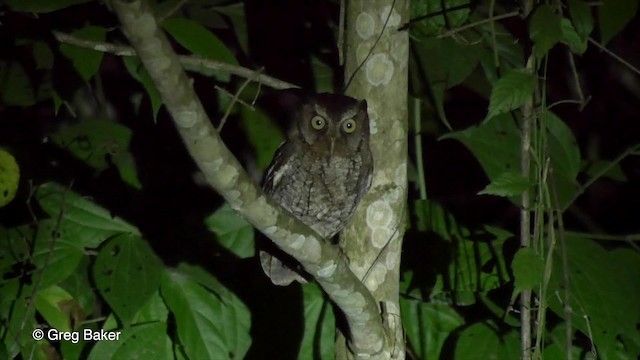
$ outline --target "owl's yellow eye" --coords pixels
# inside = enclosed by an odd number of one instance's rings
[[[323,129],[326,125],[326,123],[325,119],[320,116],[314,116],[311,120],[311,125],[314,129],[319,130]]]
[[[342,128],[345,133],[352,133],[356,130],[357,126],[357,123],[352,119],[348,119],[342,123]]]

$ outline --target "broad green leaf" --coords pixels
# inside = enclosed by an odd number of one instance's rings
[[[428,303],[411,299],[401,298],[400,303],[402,319],[407,338],[413,351],[421,359],[440,359],[442,348],[446,340],[452,332],[464,324],[464,319],[449,305],[441,303]]]
[[[135,326],[117,331],[121,333],[117,341],[98,341],[91,350],[88,359],[93,360],[126,359],[148,359],[169,360],[173,360],[172,344],[167,332],[167,324],[163,322],[154,322]]]
[[[570,14],[573,26],[581,39],[586,40],[591,33],[594,26],[593,22],[593,18],[590,7],[585,1],[581,0],[569,0],[568,2]]]
[[[487,323],[480,322],[470,326],[461,332],[455,346],[455,350],[453,358],[457,360],[476,360],[481,359],[504,360],[512,360],[506,358],[506,349],[500,339],[493,326]]]
[[[135,317],[133,323],[161,322],[167,322],[169,312],[167,307],[162,298],[158,289],[146,303],[142,307],[138,312]]]
[[[71,60],[73,65],[76,70],[85,81],[89,81],[94,76],[98,70],[102,61],[103,56],[103,52],[98,51],[86,48],[83,48],[68,44],[60,44],[60,50],[65,56]],[[106,34],[106,29],[104,28],[93,26],[89,26],[71,33],[72,36],[82,39],[101,42],[105,40]]]
[[[463,82],[472,72],[476,67],[479,61],[479,49],[483,46],[478,42],[470,44],[465,43],[463,44],[451,38],[440,39],[440,47],[441,51],[437,54],[441,56],[447,71],[447,88],[450,88]]]
[[[463,0],[452,0],[444,2],[437,0],[424,0],[422,1],[410,1],[411,19],[424,18],[420,20],[413,22],[410,27],[411,35],[416,38],[421,39],[427,38],[446,30],[446,25],[454,28],[463,24],[469,17],[471,7],[463,6],[469,4]],[[444,15],[432,16],[439,13]],[[452,11],[451,8],[457,8]],[[445,6],[443,10],[443,3]]]
[[[493,195],[505,197],[516,196],[527,190],[530,186],[528,179],[524,177],[519,173],[514,171],[508,171],[510,172],[505,172],[498,176],[484,189],[477,194],[482,195]]]
[[[255,251],[254,244],[254,227],[245,220],[226,203],[205,219],[205,225],[217,235],[218,242],[240,258],[248,258],[254,256]]]
[[[580,163],[581,159],[579,147],[571,129],[559,118],[553,113],[549,111],[544,111],[540,117],[548,132],[547,144],[553,170],[553,175],[549,181],[553,186],[552,190],[557,194],[558,205],[563,208],[567,207],[579,189],[579,185],[576,179],[580,168]]]
[[[440,139],[447,139],[451,138],[456,139],[464,144],[471,151],[482,166],[491,181],[505,172],[512,171],[517,171],[520,167],[520,133],[514,122],[508,114],[502,114],[488,120],[477,126],[444,135]]]
[[[128,152],[130,142],[132,134],[131,130],[125,126],[110,120],[94,118],[85,118],[76,123],[66,123],[59,127],[51,136],[54,144],[68,151],[75,157],[81,160],[96,170],[104,170],[109,167],[108,157],[114,157],[122,153]]]
[[[620,358],[616,355],[616,349],[619,345],[619,336],[627,337],[631,343],[640,344],[640,334],[637,330],[637,325],[640,321],[640,308],[636,302],[640,297],[640,253],[627,248],[621,248],[606,250],[594,241],[581,237],[565,235],[567,269],[563,267],[562,252],[557,251],[554,258],[554,266],[549,287],[548,298],[550,309],[561,318],[565,318],[565,306],[570,306],[572,317],[572,325],[593,341],[601,358]],[[562,279],[567,275],[570,283],[564,284]],[[630,354],[630,358],[637,358],[639,354]]]
[[[621,31],[625,28],[625,27],[636,15],[638,11],[639,1],[637,0],[603,0],[603,4],[597,7],[598,11],[599,24],[602,44],[605,45]]]
[[[0,60],[0,78],[2,81],[0,84],[0,99],[3,104],[19,106],[24,107],[33,105],[36,101],[34,89],[22,65],[17,62],[9,62]]]
[[[600,177],[607,177],[615,181],[624,182],[628,181],[628,179],[621,167],[619,163],[612,164],[612,161],[600,160],[595,160],[591,161],[586,161],[583,163],[584,171],[590,180],[591,179],[597,176]]]
[[[569,46],[570,50],[574,53],[580,55],[586,51],[588,43],[586,38],[581,38],[574,28],[571,22],[567,19],[563,18],[561,23],[562,27],[562,42]]]
[[[0,208],[6,205],[14,199],[19,185],[20,173],[20,169],[14,157],[8,152],[1,148],[0,149]]]
[[[163,274],[161,293],[175,319],[178,337],[188,358],[193,359],[205,358],[210,359],[242,359],[248,350],[251,343],[249,332],[250,328],[250,317],[248,309],[234,294],[228,291],[212,293],[185,275],[176,270],[168,270]]]
[[[319,354],[321,359],[331,359],[334,355],[335,329],[335,319],[331,304],[324,296],[319,287],[315,284],[310,284],[303,287],[304,317],[304,333],[298,359],[313,359],[315,354]]]
[[[236,58],[222,41],[210,31],[198,23],[194,21],[183,18],[171,18],[163,21],[162,26],[175,40],[195,55],[231,64],[237,64]]]
[[[495,116],[518,108],[524,104],[526,100],[532,96],[536,86],[536,78],[532,75],[527,73],[522,70],[512,70],[508,72],[495,83],[491,93],[490,100],[489,109],[487,117],[489,119]]]
[[[241,111],[242,120],[241,124],[247,135],[255,151],[257,165],[259,169],[266,169],[270,163],[277,149],[283,138],[282,132],[265,114],[258,110],[251,110],[242,106]]]
[[[63,225],[58,226],[54,220],[41,220],[36,227],[24,226],[8,229],[0,229],[0,284],[21,277],[21,273],[13,268],[23,269],[40,288],[45,288],[60,283],[75,271],[84,255],[81,243],[81,239],[75,236],[70,236]]]
[[[535,56],[540,59],[545,56],[552,47],[561,39],[562,33],[560,16],[547,4],[543,4],[537,8],[537,9],[533,15],[530,24],[530,35],[531,39],[535,44]]]
[[[85,320],[79,317],[80,306],[67,291],[58,286],[54,285],[44,289],[39,290],[36,294],[35,301],[35,306],[37,311],[46,321],[49,326],[61,331],[67,332],[72,330],[71,320]]]
[[[154,119],[155,120],[162,104],[162,99],[151,78],[146,70],[137,58],[129,57],[124,57],[123,60],[125,67],[131,76],[136,80],[142,84],[150,100],[152,108]]]
[[[61,186],[55,183],[45,183],[39,187],[36,193],[36,198],[39,204],[48,215],[52,218],[57,218],[62,210],[66,228],[72,230],[82,237],[84,246],[89,247],[96,247],[107,238],[119,233],[126,233],[139,234],[139,230],[119,217],[114,216],[107,210],[97,205],[88,199]]]
[[[322,61],[316,56],[311,56],[311,68],[313,72],[313,76],[315,84],[315,89],[316,93],[333,92],[334,86],[334,75],[332,67]]]
[[[453,294],[453,299],[457,305],[464,306],[475,303],[477,292],[485,292],[500,287],[510,279],[504,278],[507,274],[503,251],[504,241],[510,236],[505,236],[506,232],[493,229],[485,229],[472,235],[483,238],[490,237],[492,241],[474,241],[468,238],[460,239],[454,239],[453,245],[454,249],[447,273],[438,276],[432,290],[431,296],[439,298],[442,292]],[[444,276],[449,276],[445,281]]]
[[[85,315],[91,314],[94,309],[97,294],[96,293],[94,287],[90,282],[90,277],[91,273],[90,268],[90,263],[93,259],[90,260],[89,257],[85,256],[72,274],[59,284],[61,288],[68,292],[79,305]]]
[[[73,5],[80,4],[87,2],[92,0],[27,0],[29,1],[21,0],[6,0],[6,4],[14,11],[21,12],[46,13],[55,11],[63,9],[69,7]]]
[[[130,151],[123,151],[113,155],[112,160],[113,164],[117,167],[119,174],[123,181],[131,186],[136,189],[141,190],[142,186],[138,177],[137,170],[135,163],[135,159]]]
[[[416,200],[414,203],[414,211],[418,230],[423,232],[430,231],[435,233],[442,238],[448,241],[451,241],[456,238],[468,238],[470,233],[468,229],[458,224],[457,221],[453,215],[434,202],[426,200]]]
[[[248,38],[248,34],[246,18],[244,4],[244,2],[239,2],[233,3],[233,2],[228,5],[214,7],[213,10],[227,16],[232,23],[234,32],[244,52],[249,52]]]
[[[147,243],[137,235],[129,234],[120,234],[109,240],[100,250],[96,258],[93,270],[93,276],[98,290],[125,327],[129,325],[135,315],[159,288],[162,268],[162,264]]]
[[[42,41],[37,41],[33,43],[33,56],[36,63],[36,69],[42,69],[49,70],[53,68],[54,56],[52,51],[48,44]]]
[[[536,289],[542,282],[544,271],[544,260],[530,247],[518,249],[511,264],[514,276],[516,291],[527,289],[532,290]]]

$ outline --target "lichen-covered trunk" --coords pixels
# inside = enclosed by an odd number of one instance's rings
[[[352,0],[347,2],[345,25],[345,78],[348,84],[346,94],[358,98],[367,100],[371,127],[370,145],[374,160],[374,174],[371,188],[350,224],[341,234],[341,239],[352,270],[371,292],[379,306],[385,329],[385,345],[377,357],[383,359],[403,359],[405,355],[399,304],[399,270],[407,191],[407,111],[409,41],[407,31],[397,30],[409,20],[409,0]],[[336,344],[336,359],[344,359],[352,357],[346,347],[344,336],[339,335]]]

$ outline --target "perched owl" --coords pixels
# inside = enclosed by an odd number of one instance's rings
[[[373,161],[369,146],[369,121],[366,101],[360,101],[347,96],[323,93],[311,96],[298,107],[293,118],[293,122],[285,140],[278,150],[267,171],[263,187],[264,191],[283,207],[324,238],[329,240],[344,227],[353,214],[359,202],[370,186],[373,166]],[[287,285],[295,280],[305,282],[301,275],[282,263],[284,252],[273,249],[260,252],[260,260],[264,271],[276,285]],[[286,263],[292,265],[290,258]]]

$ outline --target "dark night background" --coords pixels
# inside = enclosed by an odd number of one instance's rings
[[[252,308],[254,341],[247,358],[258,358],[266,351],[280,351],[281,358],[287,358],[298,352],[289,345],[301,341],[302,321],[286,321],[274,329],[270,324],[283,317],[303,311],[299,286],[282,289],[271,286],[254,258],[241,260],[218,244],[202,221],[223,202],[214,191],[198,183],[198,171],[186,151],[166,111],[162,108],[155,123],[148,97],[144,96],[139,109],[133,108],[132,96],[143,91],[141,85],[127,74],[119,57],[106,53],[100,68],[100,86],[104,97],[113,109],[114,119],[130,128],[133,134],[130,149],[134,157],[142,191],[124,184],[114,166],[97,172],[48,140],[48,136],[63,123],[75,121],[64,106],[55,115],[51,100],[27,107],[0,105],[0,146],[13,154],[20,165],[21,175],[19,191],[12,203],[0,209],[0,224],[6,228],[30,222],[32,218],[26,206],[33,185],[54,180],[82,194],[89,194],[94,201],[138,227],[167,266],[184,261],[204,266]],[[241,65],[251,68],[263,66],[267,74],[312,90],[315,86],[311,57],[316,56],[333,70],[335,90],[340,91],[342,79],[333,32],[338,23],[338,6],[335,2],[286,0],[271,1],[247,0],[245,4],[249,52],[242,51],[235,34],[226,27],[231,20],[213,16],[208,24],[234,52]],[[552,108],[572,129],[579,144],[583,160],[611,160],[640,141],[640,75],[591,45],[584,55],[576,57],[576,65],[585,96],[591,98],[583,110],[575,104],[561,104]],[[458,141],[437,139],[448,130],[434,117],[423,119],[423,141],[427,191],[430,199],[454,214],[459,222],[472,229],[488,223],[518,233],[519,209],[505,198],[476,195],[489,181],[475,157]],[[578,231],[614,234],[640,233],[640,156],[629,156],[619,164],[628,182],[602,178],[592,185],[569,210],[565,218],[565,226]],[[0,58],[23,63],[33,84],[43,81],[44,72],[35,69],[30,50],[14,41],[21,37],[42,39],[57,49],[51,30],[72,31],[89,23],[114,28],[118,22],[106,7],[97,2],[91,2],[56,12],[35,16],[7,11],[0,13]],[[446,92],[445,109],[454,130],[460,130],[482,122],[489,101],[462,84]],[[546,85],[549,104],[576,96],[566,50],[562,45],[550,51]],[[419,242],[420,233],[408,231],[404,242],[403,265],[408,268],[440,263],[439,242]],[[640,19],[636,18],[606,47],[636,67],[640,67]],[[56,53],[52,83],[62,98],[70,100],[83,83],[70,63]],[[222,138],[240,160],[251,165],[254,150],[238,120],[232,117],[224,128]],[[282,127],[286,127],[287,93],[264,88],[257,104]],[[214,89],[217,80],[192,73],[196,89],[212,119],[218,119],[221,111]],[[524,43],[528,43],[526,24],[518,17],[501,22]],[[206,6],[187,4],[182,13],[195,18],[207,18]],[[107,41],[123,42],[121,35],[115,31],[107,33]],[[473,318],[484,309],[473,307],[464,315]],[[518,239],[511,239],[507,253],[516,251]],[[409,199],[417,199],[417,188],[412,181]],[[503,0],[502,5],[511,9],[512,2]],[[413,158],[413,136],[408,147]],[[233,78],[231,84],[240,84],[243,80]],[[255,169],[253,176],[260,177],[260,169]]]

